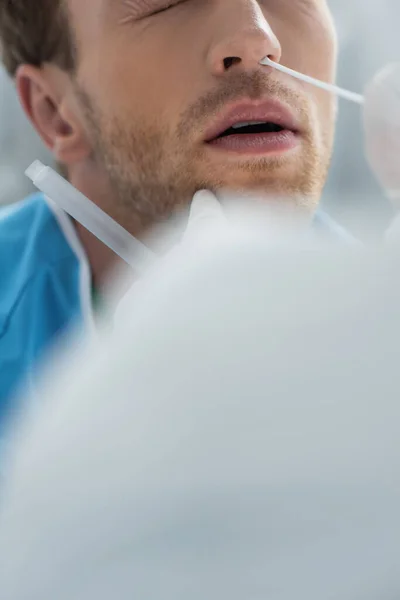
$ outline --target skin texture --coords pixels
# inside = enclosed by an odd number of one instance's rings
[[[50,64],[38,69],[24,64],[17,73],[17,85],[23,106],[38,131],[57,159],[66,166],[71,182],[139,238],[145,229],[170,217],[178,207],[186,207],[198,189],[248,191],[282,196],[311,211],[315,208],[324,185],[332,151],[336,104],[328,94],[259,64],[265,55],[292,68],[329,82],[334,81],[336,65],[336,37],[326,0],[79,0],[66,0],[77,45],[78,64],[75,73],[69,74]],[[280,100],[294,112],[301,125],[301,142],[295,150],[280,155],[246,156],[214,151],[204,143],[205,132],[230,103],[242,100],[262,101],[269,97]],[[97,258],[99,269],[107,258]]]

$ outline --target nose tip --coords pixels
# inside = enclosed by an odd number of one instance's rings
[[[247,32],[238,32],[238,35],[230,39],[225,40],[215,47],[211,57],[211,62],[212,70],[215,75],[224,75],[226,72],[236,68],[240,68],[244,70],[252,70],[258,67],[262,59],[267,57],[274,62],[280,62],[282,51],[279,41],[270,28],[267,28],[251,30]]]

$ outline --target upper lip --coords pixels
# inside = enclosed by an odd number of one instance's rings
[[[210,142],[217,138],[233,126],[239,123],[263,121],[270,122],[280,126],[284,129],[299,132],[299,127],[295,115],[287,106],[277,100],[268,99],[263,101],[254,102],[250,101],[237,103],[234,106],[226,107],[222,114],[218,117],[206,132],[205,141]]]

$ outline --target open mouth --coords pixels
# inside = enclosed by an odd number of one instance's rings
[[[244,155],[263,155],[280,154],[296,147],[300,144],[299,125],[293,111],[279,102],[271,99],[267,99],[261,103],[248,100],[234,105],[223,114],[218,121],[214,123],[206,133],[204,140],[208,146],[220,151]]]
[[[284,127],[272,122],[261,122],[257,122],[239,123],[230,127],[217,136],[215,139],[219,139],[224,138],[235,135],[252,135],[274,133],[278,133],[284,131]]]

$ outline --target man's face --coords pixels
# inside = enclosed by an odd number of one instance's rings
[[[314,207],[323,189],[332,148],[336,102],[326,93],[258,63],[266,55],[296,70],[326,81],[334,80],[336,52],[335,36],[326,0],[84,0],[67,0],[78,47],[78,63],[75,79],[76,94],[93,150],[92,161],[110,184],[112,211],[128,227],[133,214],[148,223],[165,219],[178,207],[187,205],[198,189],[249,191],[293,199],[299,204]],[[255,121],[268,123],[239,130],[230,127]]]

